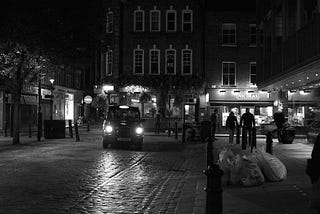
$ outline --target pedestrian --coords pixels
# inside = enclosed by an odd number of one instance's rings
[[[157,113],[155,115],[155,134],[160,134],[160,130],[161,118],[159,111],[157,111]]]
[[[241,148],[245,149],[247,144],[247,134],[249,137],[249,145],[253,144],[252,143],[252,129],[255,128],[255,121],[254,116],[251,112],[250,114],[249,108],[246,108],[246,112],[241,116],[240,121],[240,126],[241,126],[243,130],[242,131],[242,143],[243,147]]]
[[[317,209],[318,213],[319,214],[320,214],[320,134],[318,134],[311,155],[311,159],[308,159],[306,172],[307,174],[310,178],[312,185],[310,196],[309,204],[311,208],[313,208]]]
[[[211,127],[211,136],[213,140],[217,140],[217,138],[215,138],[215,134],[217,126],[218,116],[218,111],[216,108],[213,113],[210,117]]]
[[[236,117],[232,111],[231,111],[228,116],[226,122],[226,129],[228,130],[229,136],[229,145],[233,145],[233,140],[235,131],[237,126],[238,126],[238,122]]]

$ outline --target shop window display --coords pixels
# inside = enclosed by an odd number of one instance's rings
[[[288,123],[292,126],[304,126],[305,112],[305,108],[303,106],[299,106],[299,107],[288,108]]]

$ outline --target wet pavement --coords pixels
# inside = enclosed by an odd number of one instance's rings
[[[146,213],[205,214],[206,194],[203,189],[206,185],[206,178],[201,171],[206,167],[205,144],[196,142],[182,144],[180,140],[165,135],[155,136],[151,134],[146,135],[142,151],[119,149],[103,149],[101,141],[101,130],[92,128],[89,133],[80,128],[80,142],[76,142],[74,138],[70,138],[55,140],[44,140],[37,142],[35,138],[22,137],[22,144],[18,146],[12,146],[9,138],[0,137],[0,213],[129,213]],[[274,140],[274,154],[282,160],[288,169],[288,178],[281,182],[267,182],[262,185],[254,187],[232,186],[223,186],[223,213],[247,214],[262,213],[314,214],[315,212],[308,208],[308,199],[311,185],[305,173],[306,159],[310,157],[312,146],[308,145],[303,138],[298,138],[291,144],[279,144]],[[227,146],[227,136],[219,135],[218,140],[214,142],[215,149],[220,149]],[[257,140],[258,148],[265,150],[265,138],[261,135]]]

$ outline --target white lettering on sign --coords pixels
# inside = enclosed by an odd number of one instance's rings
[[[258,93],[246,93],[244,94],[238,94],[236,95],[236,99],[241,100],[259,100],[260,98],[260,94]]]

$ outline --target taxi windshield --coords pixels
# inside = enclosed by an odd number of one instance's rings
[[[122,109],[118,108],[120,109],[113,109],[109,111],[108,118],[109,121],[138,121],[139,119],[139,112],[137,110],[133,109]]]

